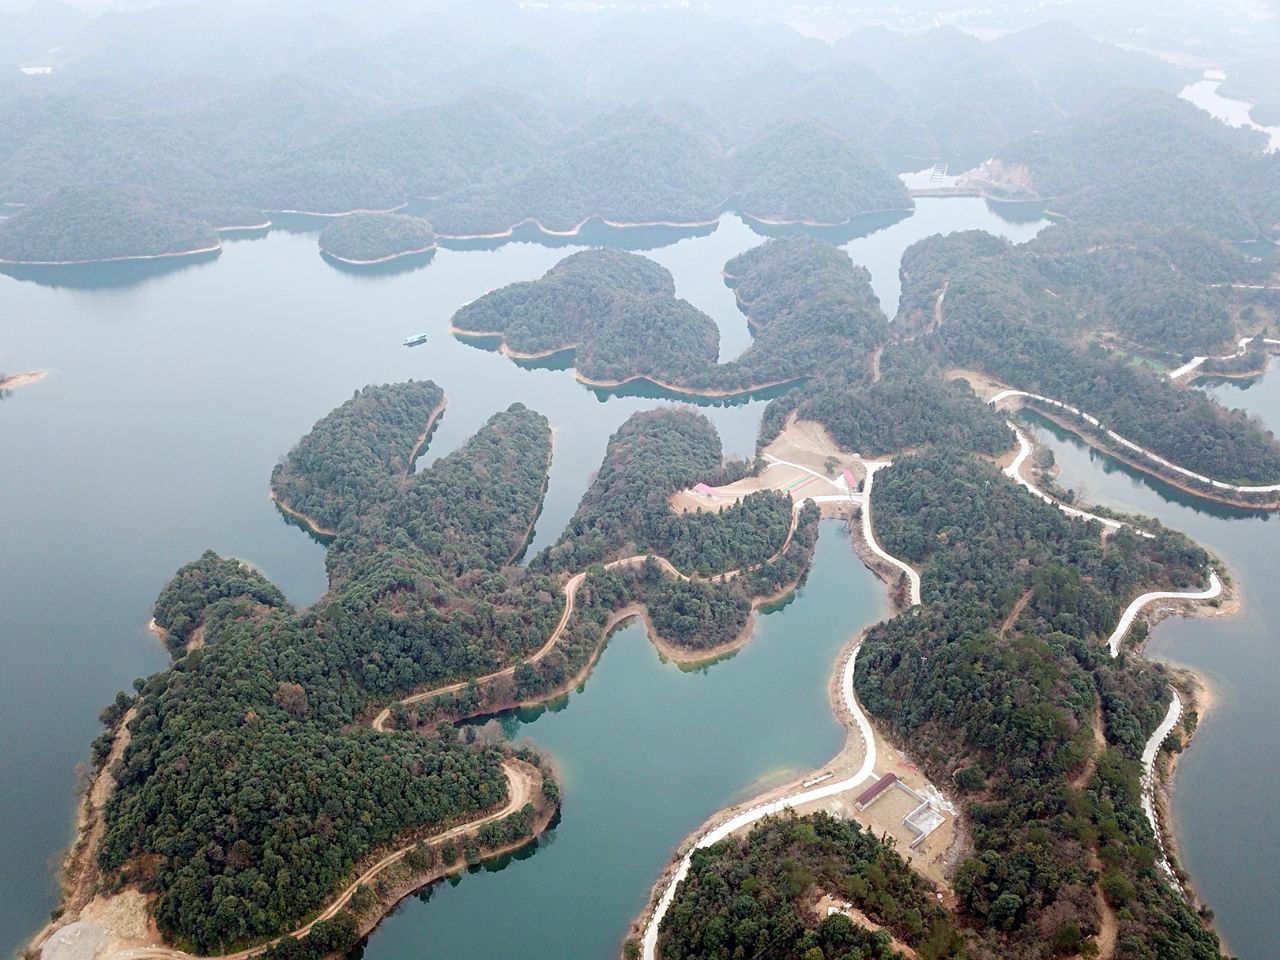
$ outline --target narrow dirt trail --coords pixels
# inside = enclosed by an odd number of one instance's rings
[[[1005,637],[1013,627],[1031,599],[1033,595],[1034,591],[1028,588],[1014,605],[1010,612],[1001,625],[999,632],[1000,637]]]

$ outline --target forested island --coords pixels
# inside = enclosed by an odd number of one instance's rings
[[[551,454],[547,420],[518,404],[496,415],[462,447],[418,474],[411,467],[444,407],[444,393],[432,382],[368,386],[319,421],[274,470],[270,484],[278,504],[328,531],[329,590],[314,607],[295,611],[275,585],[242,563],[208,552],[180,570],[155,601],[154,623],[175,658],[173,669],[140,681],[102,714],[108,729],[93,745],[97,773],[110,786],[100,811],[101,839],[84,848],[80,881],[66,906],[80,910],[89,897],[139,889],[155,894],[151,915],[170,942],[208,955],[263,944],[273,959],[310,960],[351,946],[397,898],[459,864],[518,845],[547,823],[559,795],[537,755],[461,740],[449,722],[557,695],[583,675],[614,623],[642,613],[662,648],[697,657],[746,640],[753,607],[790,589],[803,577],[816,536],[817,508],[793,509],[790,498],[764,490],[723,513],[673,514],[666,498],[703,478],[740,477],[758,465],[722,460],[718,435],[704,416],[683,410],[637,414],[619,431],[566,539],[525,568],[516,565],[540,508]],[[288,935],[375,860],[387,879],[292,938]],[[436,838],[466,833],[469,820],[478,822],[463,849]],[[201,816],[184,812],[199,799]]]
[[[321,231],[318,242],[321,254],[345,264],[359,266],[383,263],[402,258],[429,253],[436,247],[435,234],[430,224],[423,219],[400,214],[382,213],[363,213],[344,216],[336,219]]]
[[[122,696],[108,719],[118,725],[129,710],[127,747],[106,775],[115,780],[95,861],[104,890],[137,883],[157,892],[154,919],[168,937],[202,952],[224,951],[285,933],[328,900],[371,853],[501,807],[508,790],[503,751],[465,746],[450,735],[428,738],[370,730],[360,720],[373,703],[425,680],[468,671],[549,629],[555,610],[527,602],[531,593],[549,586],[541,577],[503,575],[540,506],[550,442],[545,419],[519,405],[495,416],[471,441],[424,473],[410,475],[411,457],[444,399],[433,383],[410,383],[367,390],[321,422],[278,470],[272,485],[341,530],[329,551],[331,591],[312,609],[296,612],[262,576],[210,553],[182,570],[157,599],[155,621],[172,639],[176,667],[140,683],[134,697]],[[462,495],[477,474],[501,472],[506,480],[479,499]],[[424,512],[413,504],[463,501],[468,509]],[[196,796],[208,809],[200,818],[182,813]],[[429,601],[451,595],[449,617]],[[116,737],[108,732],[100,743],[100,762]],[[535,811],[528,809],[519,821],[531,830]],[[512,834],[485,838],[500,847]],[[201,644],[184,645],[199,629]]]
[[[711,318],[674,295],[674,283],[667,270],[639,255],[592,250],[568,257],[537,281],[516,284],[491,292],[460,309],[451,322],[456,333],[470,337],[499,336],[508,354],[529,358],[572,349],[578,378],[596,386],[614,386],[645,379],[680,394],[714,396],[735,395],[815,377],[851,357],[866,360],[887,337],[888,327],[864,268],[855,268],[844,252],[807,236],[772,241],[729,262],[725,268],[755,332],[755,341],[739,359],[717,365],[719,332]]]

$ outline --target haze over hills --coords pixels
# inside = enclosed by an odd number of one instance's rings
[[[1174,143],[1196,129],[1240,159],[1231,169],[1219,170],[1210,153],[1181,159],[1179,176],[1200,182],[1205,196],[1230,197],[1240,176],[1272,178],[1272,164],[1249,158],[1258,145],[1171,101],[1190,72],[1095,40],[1064,22],[1047,23],[987,43],[949,27],[905,35],[877,27],[857,30],[830,46],[775,23],[748,24],[694,15],[681,19],[675,47],[668,19],[622,13],[598,18],[551,10],[508,10],[496,29],[481,32],[459,7],[420,11],[391,2],[357,24],[343,5],[324,5],[297,22],[289,7],[211,4],[82,17],[37,7],[20,15],[48,26],[80,24],[58,49],[54,74],[0,88],[0,121],[14,133],[0,148],[0,200],[29,205],[75,182],[118,182],[160,197],[189,197],[186,213],[213,228],[264,222],[273,210],[333,215],[358,210],[390,210],[416,199],[444,235],[501,234],[527,220],[562,232],[595,215],[616,222],[703,222],[727,208],[764,219],[841,223],[863,212],[908,206],[887,175],[943,162],[958,172],[993,156],[1027,163],[1038,195],[1051,198],[1074,192],[1053,164],[1077,150],[1104,164],[1109,156],[1088,138],[1109,137],[1106,123],[1147,123],[1151,145]],[[1072,209],[1115,219],[1114,199],[1143,187],[1116,182],[1098,201],[1065,200]],[[1117,177],[1157,168],[1162,146],[1146,157],[1113,157]],[[806,146],[787,158],[778,125],[802,120]],[[105,258],[131,245],[103,226],[95,242]],[[1114,115],[1141,90],[1146,107],[1141,119]],[[839,184],[834,197],[806,192],[806,181]]]
[[[0,76],[0,286],[0,334],[53,354],[46,394],[33,364],[0,383],[20,393],[0,528],[20,530],[18,576],[0,577],[0,610],[36,599],[31,620],[146,609],[125,587],[143,579],[166,661],[102,711],[58,902],[21,901],[25,960],[329,960],[390,942],[374,930],[406,897],[452,878],[417,909],[452,923],[479,897],[482,921],[426,945],[447,955],[640,960],[1224,960],[1227,954],[1168,815],[1173,760],[1212,701],[1193,673],[1143,656],[1148,630],[1162,615],[1234,614],[1244,591],[1274,609],[1272,583],[1205,549],[1223,530],[1142,514],[1136,494],[1091,500],[1059,449],[1229,524],[1280,511],[1280,441],[1267,423],[1202,385],[1206,376],[1259,380],[1280,350],[1280,152],[1180,97],[1202,66],[1134,49],[1131,13],[1097,10],[1079,25],[1022,6],[986,14],[939,0],[909,10],[785,4],[348,0],[199,0],[82,12],[49,1],[0,13],[0,60],[26,68]],[[118,542],[67,574],[78,539],[30,525],[74,506],[83,537],[128,528],[164,570],[123,565]],[[637,622],[657,651],[592,703],[616,630]],[[28,641],[4,649],[38,659],[38,702],[82,676]],[[68,470],[65,420],[89,408],[95,470]],[[1151,41],[1218,46],[1221,32],[1198,41],[1147,0]],[[27,892],[52,843],[43,838],[0,874]],[[1264,86],[1271,54],[1240,44],[1242,90]],[[120,464],[133,459],[161,484],[136,500]],[[21,710],[24,746],[44,705],[0,685]],[[253,535],[267,518],[284,542],[266,559]],[[293,564],[310,563],[312,595],[294,601]],[[650,667],[674,692],[661,702],[642,680]],[[829,577],[831,543],[849,563]],[[1081,446],[1045,440],[1046,423]]]

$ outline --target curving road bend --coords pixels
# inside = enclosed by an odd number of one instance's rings
[[[1002,401],[1018,398],[1028,398],[1069,412],[1103,433],[1110,439],[1124,448],[1182,476],[1198,481],[1219,490],[1248,494],[1280,493],[1280,483],[1268,485],[1241,485],[1231,484],[1197,473],[1172,462],[1149,450],[1140,446],[1101,424],[1099,420],[1075,407],[1058,400],[1022,390],[1006,389],[994,395],[988,402],[993,406],[998,406]]]
[[[912,606],[921,604],[921,579],[919,573],[909,565],[885,551],[876,539],[871,516],[872,492],[874,476],[878,470],[891,465],[891,461],[864,461],[866,475],[863,494],[862,531],[865,542],[875,555],[906,575],[910,584],[910,602]]]
[[[1065,504],[1038,488],[1022,474],[1021,469],[1024,463],[1034,450],[1030,442],[1022,430],[1011,421],[1006,421],[1008,426],[1013,430],[1019,445],[1019,451],[1010,465],[1003,470],[1005,474],[1042,501],[1056,507],[1066,515],[1088,521],[1096,521],[1108,529],[1117,530],[1128,525],[1137,533],[1146,538],[1153,538],[1153,534],[1117,520],[1096,515]]]
[[[1209,359],[1224,361],[1234,359],[1244,355],[1248,346],[1255,338],[1245,337],[1240,340],[1236,351],[1232,354],[1211,358],[1207,356],[1196,356],[1186,363],[1179,367],[1166,373],[1166,377],[1172,381],[1177,381],[1194,373]],[[1264,338],[1261,342],[1267,347],[1280,347],[1280,340]],[[1276,289],[1267,287],[1240,285],[1247,289]]]
[[[1216,570],[1209,569],[1209,585],[1205,590],[1180,592],[1172,591],[1154,591],[1140,595],[1126,608],[1108,642],[1112,658],[1118,656],[1121,642],[1133,623],[1139,612],[1147,605],[1162,600],[1174,600],[1201,601],[1215,599],[1223,593],[1223,586]]]
[[[525,663],[537,663],[553,649],[563,634],[575,609],[576,594],[586,576],[586,571],[579,571],[565,582],[565,605],[559,621],[542,646],[527,658],[488,674],[462,680],[414,693],[384,708],[376,714],[371,723],[374,730],[384,731],[394,705],[406,706],[462,689],[471,683],[481,684],[513,675],[518,665]],[[806,501],[793,503],[790,527],[780,547],[769,557],[754,566],[733,569],[710,576],[685,574],[664,557],[657,554],[638,554],[618,559],[604,564],[605,569],[639,565],[651,560],[659,565],[669,575],[682,580],[729,580],[776,560],[790,547],[798,524],[799,515]],[[850,496],[842,493],[841,495],[805,498],[817,502],[849,502]]]
[[[693,845],[684,857],[664,889],[653,914],[646,925],[642,939],[642,960],[657,960],[657,941],[660,924],[671,904],[678,886],[688,874],[693,854],[696,850],[713,845],[743,827],[763,818],[805,803],[828,798],[857,787],[872,777],[876,759],[876,748],[871,725],[857,701],[853,686],[854,673],[860,645],[852,650],[842,672],[840,689],[843,700],[854,720],[865,747],[863,762],[854,774],[843,780],[815,787],[744,810],[704,833]]]
[[[1165,718],[1153,733],[1145,746],[1141,759],[1143,770],[1141,786],[1142,793],[1141,804],[1155,836],[1161,857],[1159,865],[1171,880],[1180,886],[1169,861],[1164,844],[1163,834],[1155,812],[1154,803],[1154,768],[1155,760],[1166,738],[1181,718],[1182,702],[1176,691],[1172,691],[1172,698]]]
[[[508,780],[508,799],[501,809],[461,824],[428,838],[433,843],[439,843],[470,833],[487,824],[506,817],[520,809],[535,798],[535,782],[537,778],[523,762],[509,759],[502,764]],[[418,845],[416,841],[388,854],[371,866],[349,885],[320,913],[306,924],[291,932],[264,943],[233,953],[220,956],[216,960],[247,960],[289,937],[305,936],[317,923],[332,918],[346,905],[359,887],[370,882],[382,871],[397,863]],[[195,955],[164,946],[156,945],[121,949],[106,955],[102,960],[207,960]]]

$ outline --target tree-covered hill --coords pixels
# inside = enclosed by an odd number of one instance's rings
[[[1120,925],[1116,956],[1154,960],[1165,957],[1218,958],[1217,943],[1155,864],[1158,848],[1139,803],[1139,759],[1146,739],[1164,715],[1169,690],[1161,668],[1134,657],[1110,658],[1103,642],[1129,600],[1144,590],[1200,588],[1206,576],[1206,555],[1180,535],[1159,529],[1151,540],[1122,529],[1103,544],[1097,525],[1070,519],[1007,480],[990,464],[943,449],[901,459],[877,476],[873,494],[877,529],[886,549],[921,566],[925,604],[869,631],[854,680],[862,703],[898,742],[908,743],[933,782],[949,784],[964,804],[974,847],[955,874],[961,921],[981,944],[980,955],[1046,958],[1077,953],[1101,927],[1093,890],[1100,889]],[[1004,623],[1025,595],[1020,614]]]
[[[822,124],[800,121],[778,125],[736,151],[732,159],[735,196],[734,205],[740,212],[758,219],[828,223],[844,223],[863,213],[911,209],[913,204],[900,180],[869,153]]]
[[[663,960],[724,960],[761,955],[788,960],[811,960],[855,957],[864,960],[898,960],[906,955],[890,947],[892,934],[933,960],[968,957],[963,941],[922,880],[894,849],[854,822],[819,813],[803,817],[792,815],[764,819],[744,838],[731,838],[694,853],[688,877],[681,883],[662,926],[658,952]],[[873,932],[840,914],[820,918],[814,908],[821,893],[847,899],[889,933]]]
[[[108,880],[140,881],[156,892],[155,919],[168,936],[203,953],[222,950],[288,929],[329,899],[360,859],[410,830],[432,832],[500,804],[507,794],[498,751],[404,733],[375,733],[361,718],[384,698],[438,678],[479,672],[540,642],[559,616],[552,582],[509,566],[540,507],[551,446],[546,419],[518,405],[493,417],[469,442],[419,475],[408,476],[408,454],[442,394],[434,384],[409,383],[366,389],[317,425],[273,479],[342,530],[330,549],[331,590],[313,609],[296,613],[269,582],[210,552],[181,570],[157,601],[156,620],[180,639],[200,623],[206,643],[180,658],[173,669],[140,683],[131,741],[117,768],[98,862]]]
[[[597,324],[610,315],[621,299],[674,298],[675,284],[668,270],[640,255],[597,248],[574,254],[560,261],[538,280],[514,283],[488,293],[459,309],[451,320],[457,330],[479,334],[500,334],[508,347],[521,353],[538,354],[575,346],[588,338]]]
[[[1079,27],[1058,18],[992,40],[990,47],[1019,66],[1057,106],[1069,114],[1093,108],[1106,97],[1138,89],[1150,89],[1175,94],[1198,75],[1198,71],[1094,39]]]
[[[1011,140],[1052,123],[1060,115],[1047,95],[1038,90],[1033,79],[991,46],[950,26],[908,34],[878,27],[860,29],[840,39],[835,46],[835,55],[870,66],[911,105],[924,126],[938,142],[942,157],[962,168],[980,163]]]
[[[719,436],[707,417],[688,409],[646,411],[631,416],[610,439],[603,464],[559,541],[535,560],[535,566],[572,570],[642,552],[655,552],[685,572],[712,575],[761,563],[781,548],[790,525],[792,508],[788,495],[763,490],[720,512],[673,513],[669,501],[670,495],[701,482],[715,483],[732,480],[749,472],[750,464],[739,462],[723,463]]]
[[[210,224],[181,213],[178,207],[136,188],[116,186],[69,186],[0,222],[0,260],[35,263],[87,262],[137,257],[151,257],[217,250],[219,238]]]
[[[736,360],[717,365],[718,329],[712,319],[676,297],[668,271],[635,255],[593,251],[572,255],[537,281],[509,285],[462,308],[452,322],[460,332],[499,334],[511,349],[530,354],[576,347],[575,365],[582,378],[610,385],[644,377],[675,390],[731,394],[799,380],[849,366],[863,370],[872,351],[888,338],[888,326],[864,268],[854,267],[846,253],[831,245],[805,236],[767,242],[730,261],[725,268],[754,332],[754,343]]]
[[[1190,225],[1233,241],[1276,236],[1280,215],[1280,155],[1262,153],[1266,140],[1261,134],[1229,128],[1192,105],[1167,94],[1144,92],[1107,102],[1043,132],[1019,140],[998,150],[1000,160],[1028,167],[1036,191],[1049,201],[1053,209],[1081,223],[1108,224],[1139,222],[1157,226]]]
[[[1192,343],[1203,345],[1206,334],[1219,344],[1233,340],[1219,292],[1194,279],[1170,279],[1171,269],[1191,250],[1176,243],[1176,238],[1157,232],[1153,241],[1135,245],[1133,236],[1113,237],[1110,245],[1088,240],[1087,245],[1046,236],[1045,244],[1015,248],[975,233],[929,238],[910,247],[903,257],[904,292],[900,316],[929,315],[945,282],[944,323],[925,344],[943,364],[978,369],[1005,383],[1075,405],[1135,443],[1195,472],[1237,484],[1270,484],[1280,478],[1280,445],[1270,433],[1239,411],[1228,411],[1202,392],[1172,383],[1164,375],[1131,363],[1096,339],[1100,327],[1155,347]],[[1234,255],[1227,250],[1216,268],[1205,265],[1186,272],[1231,270]],[[1246,271],[1256,266],[1240,260]]]
[[[349,263],[371,263],[430,250],[435,247],[435,235],[430,224],[423,219],[400,214],[371,214],[352,214],[336,219],[321,232],[318,241],[321,252]]]
[[[458,235],[501,233],[528,219],[550,230],[567,232],[593,216],[620,223],[670,222],[701,222],[716,218],[730,192],[720,144],[675,112],[642,106],[596,118],[565,134],[557,148],[527,168],[442,198],[430,215],[441,234]]]

